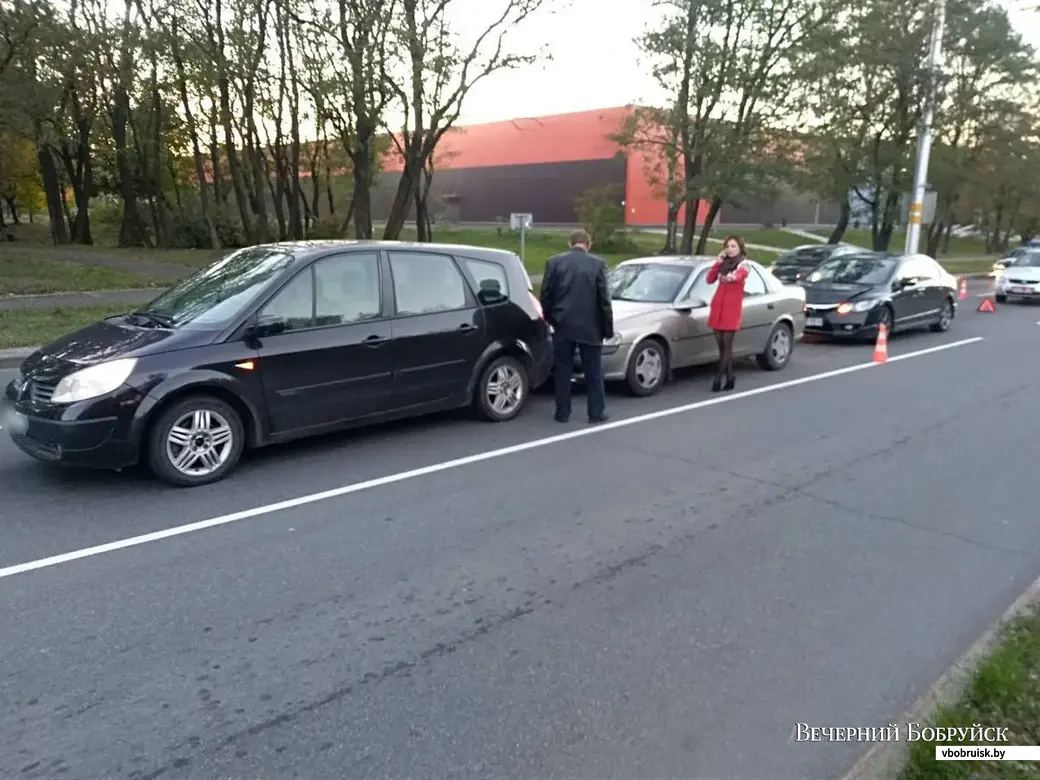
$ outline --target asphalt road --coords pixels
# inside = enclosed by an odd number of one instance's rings
[[[254,455],[225,483],[188,491],[160,487],[145,475],[58,471],[34,463],[0,440],[0,778],[205,780],[415,778],[679,778],[761,780],[838,779],[869,745],[789,743],[795,724],[865,726],[892,723],[1040,572],[1035,490],[1040,307],[1003,307],[995,314],[976,314],[973,299],[948,334],[912,334],[891,339],[889,365],[816,377],[870,360],[871,347],[801,343],[788,370],[773,374],[746,367],[730,400],[484,458],[138,545],[12,574],[6,567],[587,428],[577,413],[569,426],[553,424],[547,398],[509,425],[487,425],[451,415],[271,449]],[[696,371],[651,400],[610,397],[614,421],[711,399],[709,375]],[[923,355],[919,350],[981,338]]]

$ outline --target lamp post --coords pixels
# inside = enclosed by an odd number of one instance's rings
[[[917,144],[916,163],[911,203],[909,209],[905,251],[908,255],[918,253],[932,139],[932,129],[935,105],[938,94],[938,85],[942,61],[942,44],[945,20],[946,0],[934,0],[934,22],[930,47],[928,66],[928,75],[929,81],[924,112]]]

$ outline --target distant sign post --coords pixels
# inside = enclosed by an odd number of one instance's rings
[[[533,221],[533,215],[529,213],[510,213],[510,226],[511,230],[519,230],[520,234],[520,259],[523,264],[525,261],[525,234],[526,230],[530,229]]]

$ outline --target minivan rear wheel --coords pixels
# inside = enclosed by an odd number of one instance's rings
[[[179,400],[163,411],[150,430],[147,446],[149,466],[156,476],[172,485],[190,487],[216,482],[226,476],[237,464],[244,448],[244,426],[237,412],[225,402],[212,396],[198,395]]]
[[[512,356],[504,355],[492,359],[482,373],[474,393],[474,408],[481,417],[492,422],[503,422],[514,418],[521,412],[526,403],[529,393],[529,375],[522,362]]]

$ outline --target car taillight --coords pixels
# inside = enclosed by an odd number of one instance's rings
[[[533,292],[529,291],[530,298],[537,312],[540,319],[544,320],[545,318],[544,312],[539,299]]]

